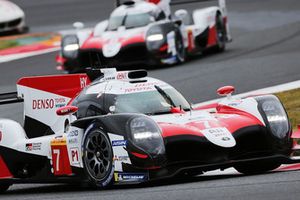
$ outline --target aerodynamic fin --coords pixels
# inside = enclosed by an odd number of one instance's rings
[[[47,132],[51,133],[61,131],[64,126],[66,116],[58,116],[55,111],[61,107],[62,107],[67,105],[71,99],[87,85],[91,82],[90,81],[86,74],[76,74],[74,75],[59,75],[47,76],[29,77],[21,78],[17,83],[17,88],[18,96],[24,98],[24,127],[27,134],[31,137],[29,133],[34,133],[34,136],[38,136],[41,134],[46,134],[39,130],[34,131],[35,127],[40,127],[39,129],[47,130]]]

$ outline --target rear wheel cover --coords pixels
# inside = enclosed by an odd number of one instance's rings
[[[89,179],[92,184],[98,187],[104,187],[110,184],[112,181],[114,169],[113,162],[113,153],[111,144],[110,140],[105,132],[96,124],[92,124],[93,128],[89,129],[88,127],[84,140],[83,147],[83,157],[84,169]]]

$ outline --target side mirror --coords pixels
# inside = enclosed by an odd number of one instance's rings
[[[188,14],[187,10],[183,9],[182,9],[175,11],[175,12],[174,14],[177,19],[180,19],[177,21],[182,21],[179,23],[181,24],[176,23],[178,22],[176,21],[174,22],[180,26],[182,23],[187,21],[188,19]]]
[[[179,9],[181,10],[176,10],[174,14],[176,17],[183,20],[184,18],[188,16],[188,14],[187,10],[183,9]]]
[[[84,27],[84,23],[80,22],[75,22],[74,24],[73,22],[73,27],[78,30],[85,28]]]
[[[77,113],[78,107],[74,106],[65,106],[63,107],[62,107],[56,110],[56,114],[59,116],[63,116],[75,113],[76,111]]]
[[[220,96],[225,96],[230,97],[231,95],[235,90],[236,89],[232,86],[224,86],[222,87],[217,90],[217,94]]]

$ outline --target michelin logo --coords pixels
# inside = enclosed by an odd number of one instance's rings
[[[126,146],[127,145],[127,141],[125,140],[114,140],[116,141],[112,141],[112,146]]]
[[[115,173],[115,181],[118,182],[143,182],[148,180],[148,174],[144,173]]]

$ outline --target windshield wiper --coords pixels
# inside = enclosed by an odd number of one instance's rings
[[[166,101],[167,102],[173,107],[177,107],[176,106],[172,99],[163,89],[156,85],[154,86],[155,88],[161,95]]]

